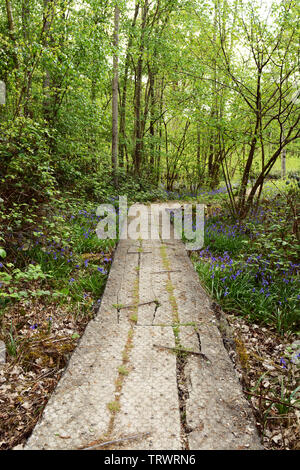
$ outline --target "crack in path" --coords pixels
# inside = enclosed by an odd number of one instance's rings
[[[168,279],[166,283],[166,289],[169,293],[169,301],[171,305],[174,323],[173,330],[175,344],[175,348],[173,348],[176,354],[176,375],[178,394],[181,434],[182,448],[185,450],[189,450],[189,442],[187,438],[187,435],[191,430],[187,424],[186,413],[186,402],[189,397],[187,382],[187,378],[185,373],[186,357],[182,352],[183,350],[180,340],[180,321],[177,302],[174,293],[174,288],[171,279],[170,273],[176,271],[170,269],[171,265],[170,261],[166,253],[165,246],[161,244],[160,251],[162,261],[168,275]]]

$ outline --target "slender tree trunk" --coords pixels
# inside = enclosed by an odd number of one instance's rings
[[[44,117],[48,123],[50,121],[51,113],[51,95],[50,97],[51,79],[50,72],[48,68],[44,69],[43,90],[43,109]],[[50,27],[52,19],[53,12],[51,11],[52,7],[52,0],[43,0],[43,18],[44,26],[43,31],[44,29],[43,36],[43,45],[46,49],[49,45],[49,35]]]
[[[30,11],[29,0],[22,0],[22,23],[23,37],[26,43],[28,41],[29,37],[29,33],[28,29],[29,25],[29,19]]]
[[[22,18],[22,26],[23,38],[26,45],[28,44],[29,40],[29,29],[30,13],[30,9],[29,0],[22,0],[22,10],[21,14]],[[32,79],[31,75],[28,79],[27,89],[28,89],[27,95],[28,95],[24,105],[24,115],[27,116],[31,116],[32,118],[32,112],[30,109],[31,88],[32,84]]]
[[[132,46],[133,36],[130,32],[127,48],[125,63],[123,83],[123,87],[121,99],[120,116],[119,137],[120,135],[119,148],[119,163],[122,168],[124,165],[124,158],[126,154],[126,113],[127,91],[127,87],[129,70],[130,60],[130,54]],[[141,1],[137,0],[135,6],[135,11],[133,20],[131,26],[132,30],[135,26],[139,11]]]
[[[8,25],[9,31],[9,35],[11,39],[15,44],[16,42],[16,36],[14,20],[13,15],[12,8],[10,0],[6,0],[6,8]],[[13,59],[15,66],[15,68],[18,68],[18,60],[17,53],[15,52],[13,52]]]
[[[134,167],[135,173],[139,174],[141,165],[142,157],[142,135],[141,102],[142,82],[143,60],[143,56],[145,45],[144,43],[147,18],[149,6],[148,4],[148,0],[145,0],[142,12],[141,37],[140,42],[139,55],[136,73],[135,86],[135,117],[134,140],[134,152],[133,157]]]
[[[213,188],[215,185],[214,176],[215,168],[214,170],[215,163],[217,142],[216,127],[216,123],[218,110],[217,108],[218,104],[217,95],[217,82],[216,84],[217,76],[217,64],[215,56],[213,60],[212,88],[211,89],[212,93],[211,102],[211,110],[210,114],[211,124],[209,149],[208,166],[208,175],[210,187]],[[214,31],[213,35],[214,53],[216,53],[216,45],[217,23],[217,0],[215,0],[214,5]]]
[[[281,177],[284,178],[285,178],[286,174],[286,147],[284,147],[281,152]],[[284,140],[284,133],[282,133],[282,143]]]
[[[161,82],[161,88],[159,102],[159,117],[160,115],[159,124],[159,139],[158,152],[156,166],[156,178],[157,184],[159,183],[161,170],[160,171],[161,161],[161,157],[162,137],[162,128],[163,120],[162,116],[163,114],[164,94],[164,85],[165,87],[164,81],[164,77],[162,77]]]
[[[155,144],[154,140],[155,136],[155,91],[154,86],[155,82],[154,75],[150,67],[149,68],[149,78],[150,84],[149,82],[150,90],[149,88],[150,100],[150,126],[149,130],[150,134],[150,165],[152,169],[154,168],[155,154]]]
[[[6,0],[6,7],[8,24],[9,28],[9,32],[12,38],[15,39],[15,32],[13,16],[11,3],[10,0]]]
[[[242,219],[244,217],[247,186],[254,157],[258,139],[258,134],[261,127],[261,70],[258,70],[257,80],[256,99],[256,120],[255,127],[246,164],[243,173],[239,194],[238,209],[239,215]]]
[[[119,34],[119,21],[120,11],[118,6],[116,4],[114,15],[114,42],[113,40],[115,50],[113,60],[113,73],[112,96],[112,164],[114,184],[116,188],[118,183],[117,178],[118,154],[118,84],[119,80],[118,73],[118,56]]]

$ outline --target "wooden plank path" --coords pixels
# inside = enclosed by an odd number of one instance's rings
[[[25,449],[141,449],[145,450],[224,449],[262,449],[251,411],[223,342],[210,306],[210,300],[200,284],[183,244],[180,240],[140,240],[121,240],[118,245],[99,312],[89,324],[41,418],[27,442]]]

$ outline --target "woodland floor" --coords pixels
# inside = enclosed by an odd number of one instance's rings
[[[6,364],[0,366],[0,416],[1,420],[0,439],[1,449],[9,449],[24,444],[34,428],[65,369],[71,354],[85,330],[87,324],[97,313],[98,305],[91,305],[89,315],[74,316],[67,309],[55,302],[29,301],[21,302],[7,310],[2,321],[9,322],[11,318],[18,318],[19,343],[21,347],[18,356],[8,355]],[[230,325],[230,335],[225,334],[225,347],[229,342],[228,352],[248,400],[252,407],[258,429],[266,449],[298,449],[300,437],[299,428],[299,410],[293,405],[289,406],[283,401],[281,410],[279,397],[274,397],[269,377],[279,378],[287,374],[294,374],[290,366],[286,367],[280,360],[286,348],[297,341],[296,335],[280,336],[271,329],[252,323],[239,316],[230,313],[225,315],[226,320]],[[210,301],[212,315],[219,319],[220,306]],[[70,438],[62,434],[58,436],[63,448]],[[136,320],[131,318],[131,327],[137,324]],[[29,326],[37,324],[39,328],[32,328]],[[49,325],[49,318],[51,318],[51,329]],[[220,332],[224,333],[221,325]]]

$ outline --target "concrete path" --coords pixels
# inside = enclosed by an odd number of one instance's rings
[[[225,348],[213,313],[210,308],[210,300],[202,288],[182,242],[178,240],[142,240],[121,240],[117,248],[100,309],[96,318],[90,322],[66,370],[25,448],[30,449],[76,449],[87,448],[110,449],[178,450],[187,449],[262,449],[256,430],[252,414]]]

